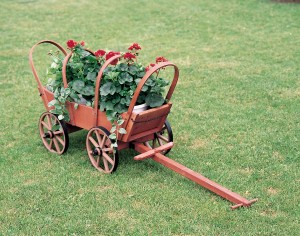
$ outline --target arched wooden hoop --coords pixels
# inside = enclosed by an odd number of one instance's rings
[[[153,67],[147,72],[139,83],[136,89],[130,104],[127,112],[128,116],[130,116],[132,112],[140,93],[143,87],[146,82],[150,77],[150,76],[158,70],[162,68],[164,68],[170,66],[174,67],[174,76],[168,92],[165,99],[168,101],[171,99],[173,93],[177,83],[179,76],[179,71],[177,66],[171,62],[162,62]]]
[[[94,116],[95,114],[94,122],[95,127],[97,124],[98,114],[99,96],[99,91],[102,78],[104,71],[113,61],[118,59],[123,55],[115,55],[106,61],[101,68],[97,76],[96,81],[95,91],[94,108]]]
[[[31,69],[36,80],[38,84],[38,87],[41,93],[43,86],[40,80],[34,65],[33,58],[33,53],[36,47],[37,46],[44,43],[48,43],[53,45],[57,47],[64,55],[67,55],[67,53],[63,47],[59,44],[53,41],[49,40],[42,40],[34,45],[30,50],[29,55],[29,61]]]

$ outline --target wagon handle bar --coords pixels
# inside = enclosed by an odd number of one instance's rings
[[[153,67],[148,71],[147,72],[139,83],[136,89],[130,104],[128,110],[127,114],[131,115],[132,112],[137,100],[142,88],[146,82],[150,77],[153,73],[162,68],[164,68],[168,66],[170,66],[174,67],[174,75],[171,86],[170,87],[165,99],[169,101],[173,93],[178,80],[179,75],[179,71],[177,66],[171,62],[167,61],[169,62],[162,62]]]
[[[29,61],[31,69],[36,80],[38,84],[39,89],[42,89],[43,86],[39,78],[36,70],[34,66],[33,58],[33,54],[34,50],[36,47],[37,46],[44,43],[48,43],[53,45],[57,47],[66,57],[67,53],[63,47],[59,44],[51,40],[42,40],[37,43],[30,49],[29,56]]]

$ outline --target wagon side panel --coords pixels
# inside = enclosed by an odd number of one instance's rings
[[[131,117],[129,118],[128,123],[126,127],[127,133],[122,137],[122,141],[127,142],[135,140],[160,131],[170,111],[172,104],[168,103],[158,108],[153,108],[145,111],[138,114],[132,113]]]

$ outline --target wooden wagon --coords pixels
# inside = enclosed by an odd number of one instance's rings
[[[38,85],[38,90],[47,111],[42,114],[39,120],[39,132],[44,145],[50,152],[61,154],[67,151],[69,144],[69,133],[84,129],[89,131],[86,137],[86,145],[87,153],[92,164],[96,169],[105,173],[110,173],[116,170],[119,160],[118,152],[123,149],[128,148],[132,148],[141,154],[134,157],[134,160],[141,160],[149,158],[186,177],[219,195],[236,204],[231,208],[234,209],[242,206],[249,207],[256,199],[250,201],[197,173],[165,156],[165,155],[174,146],[172,130],[167,118],[172,106],[170,101],[179,77],[179,71],[176,65],[170,62],[162,62],[151,68],[144,76],[139,83],[133,96],[127,112],[121,114],[125,122],[121,126],[126,130],[126,134],[119,135],[117,140],[118,148],[114,150],[110,136],[111,123],[107,118],[105,112],[99,110],[99,91],[104,70],[115,60],[122,56],[117,55],[107,60],[101,68],[96,79],[94,106],[90,107],[79,104],[76,110],[73,102],[67,101],[66,106],[70,116],[70,121],[66,122],[58,119],[58,117],[50,112],[52,108],[48,107],[48,103],[54,99],[54,94],[45,88],[40,79],[35,68],[33,60],[33,54],[34,50],[38,45],[46,43],[54,45],[65,55],[62,72],[64,87],[67,88],[68,84],[66,76],[66,70],[67,64],[72,55],[72,51],[68,54],[62,46],[53,41],[47,40],[43,40],[34,45],[31,49],[29,55],[29,60],[32,71]],[[156,108],[152,108],[138,113],[134,110],[139,95],[144,85],[151,75],[161,68],[165,68],[171,66],[174,70],[174,75],[165,99],[165,103],[161,106]]]

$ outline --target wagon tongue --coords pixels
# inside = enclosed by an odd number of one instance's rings
[[[147,158],[151,158],[155,161],[178,173],[183,176],[202,186],[207,189],[224,198],[235,204],[235,205],[231,206],[232,210],[236,209],[240,207],[249,207],[259,199],[248,200],[244,198],[238,194],[212,181],[198,173],[167,157],[160,153],[173,147],[173,142],[170,142],[157,148],[152,149],[142,143],[134,142],[134,147],[137,152],[142,153],[134,157],[134,160],[143,160]]]

